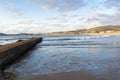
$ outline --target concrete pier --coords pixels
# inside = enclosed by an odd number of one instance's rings
[[[42,38],[31,38],[33,39],[25,40],[19,40],[18,42],[5,45],[1,46],[0,47],[0,67],[1,73],[5,68],[6,66],[10,64],[22,55],[24,54],[29,50],[34,47],[34,46],[42,41]]]

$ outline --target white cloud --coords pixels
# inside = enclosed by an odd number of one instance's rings
[[[58,21],[56,22],[63,23],[67,23],[69,21],[65,18],[61,17],[52,17],[54,18],[49,18],[49,20]]]
[[[112,10],[117,12],[115,13],[120,13],[120,0],[107,0],[104,4],[104,5],[107,9],[111,9]]]
[[[90,25],[90,27],[94,27],[104,25],[120,25],[120,13],[117,13],[113,15],[102,14],[98,13],[93,13],[93,15],[86,18],[85,22],[84,23],[85,25],[89,27]]]
[[[15,24],[3,25],[5,26],[0,25],[0,33],[40,33],[53,32],[58,31],[65,30],[68,29],[64,26],[60,24],[49,24],[39,23],[25,24],[21,24],[17,23],[19,24],[16,23]]]
[[[116,25],[120,25],[120,13],[117,13],[117,14],[109,16],[104,16],[104,20],[101,21],[102,24],[109,25],[107,24]]]
[[[9,12],[14,16],[18,17],[19,16],[23,16],[23,9],[19,7],[18,7],[11,1],[4,1],[0,3],[0,7],[7,12]]]
[[[64,11],[62,12],[67,11],[75,10],[79,9],[85,5],[85,4],[84,0],[25,0],[31,2],[40,6],[45,9],[52,10],[50,9],[61,11],[61,12]]]
[[[19,24],[24,24],[27,25],[25,24],[29,25],[35,22],[34,20],[28,19],[21,19],[23,20],[19,20],[18,23]]]
[[[105,6],[108,8],[113,8],[111,7],[116,8],[120,9],[120,0],[108,0],[105,2]]]
[[[13,7],[15,8],[9,8],[11,7],[7,8],[7,10],[11,12],[14,16],[23,16],[23,12],[22,14],[23,10],[21,9]]]
[[[10,12],[10,15],[4,16],[0,16],[1,20],[0,18],[1,25],[0,23],[0,32],[7,33],[41,33],[58,31],[66,30],[64,31],[71,30],[72,30],[84,28],[89,28],[104,25],[120,24],[120,0],[108,0],[105,2],[104,2],[94,9],[88,6],[92,4],[86,5],[85,4],[87,3],[83,2],[86,0],[25,0],[34,4],[34,6],[31,6],[30,4],[31,9],[31,13],[33,13],[33,10],[35,14],[30,15],[29,13],[22,14],[24,10],[19,6],[16,6],[16,3],[13,2],[13,3],[9,0],[9,2],[4,4],[0,3],[0,8],[3,7],[6,11],[3,10],[5,12]],[[38,11],[38,8],[35,7],[37,10],[34,10],[31,8],[35,6],[36,5],[44,9],[53,11],[53,13],[55,9],[55,13],[52,14],[51,12],[47,11],[41,10],[41,9]],[[86,8],[80,12],[79,11],[83,6],[87,7]],[[19,16],[21,17],[14,18],[11,14],[16,15],[14,16]],[[29,6],[25,6],[26,9],[30,7]],[[59,12],[63,12],[64,13],[59,13]],[[41,14],[45,14],[42,16]],[[72,12],[73,10],[75,12]],[[33,17],[36,16],[38,17]],[[0,10],[2,11],[2,9]],[[77,9],[78,11],[76,11]],[[43,13],[41,12],[43,11]],[[70,10],[71,12],[69,12]],[[46,16],[47,14],[47,18]]]
[[[86,28],[90,28],[100,26],[100,22],[98,21],[86,21],[84,25]]]

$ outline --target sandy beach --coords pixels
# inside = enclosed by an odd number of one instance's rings
[[[89,73],[82,71],[75,71],[73,72],[69,72],[57,73],[45,75],[41,75],[29,76],[24,76],[18,77],[14,80],[108,80],[103,78],[98,78],[93,75],[92,75]]]

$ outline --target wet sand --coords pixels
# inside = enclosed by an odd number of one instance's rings
[[[24,76],[18,77],[14,80],[107,80],[109,79],[99,78],[95,77],[97,76],[92,75],[89,73],[82,71],[75,71],[73,72],[67,72],[57,73],[45,75],[41,75],[29,76]]]

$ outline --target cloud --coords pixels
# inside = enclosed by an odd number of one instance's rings
[[[83,17],[82,17],[78,19],[78,21],[82,21],[86,19]]]
[[[70,15],[70,17],[79,17],[79,15],[77,14],[74,14]]]
[[[120,25],[120,13],[117,13],[117,14],[109,16],[104,16],[104,20],[101,21],[102,24],[109,25],[107,24],[116,25]]]
[[[3,2],[0,3],[0,8],[3,7],[5,8],[0,10],[2,11],[3,9],[3,13],[5,12],[9,16],[5,16],[7,15],[1,17],[0,31],[2,32],[9,33],[33,33],[31,32],[37,33],[52,32],[57,31],[68,30],[72,30],[84,28],[89,28],[104,25],[111,25],[116,24],[114,25],[120,24],[120,0],[109,0],[101,1],[101,3],[98,1],[99,2],[95,2],[97,0],[94,0],[94,3],[96,4],[91,4],[92,2],[91,2],[87,0],[24,0],[28,2],[26,3],[22,4],[25,6],[21,7],[20,8],[21,3],[19,4],[13,1],[7,0],[8,2],[3,1]],[[25,10],[29,10],[30,7],[30,15],[27,11],[27,13],[22,12]],[[34,6],[28,5],[25,5],[29,2],[33,5],[34,3]],[[85,9],[80,12],[79,11],[83,6],[84,8]],[[17,16],[17,18],[11,17],[11,14],[15,16]],[[36,5],[40,7],[39,11],[37,6],[37,8],[36,9],[35,4]],[[51,12],[47,11],[48,12],[44,11],[47,10],[51,10]],[[88,3],[84,2],[87,1],[88,1]],[[98,3],[100,3],[99,7],[98,4]],[[94,9],[92,8],[95,7]],[[3,3],[5,4],[2,4]],[[86,5],[87,4],[89,5]],[[53,13],[54,12],[56,13]],[[62,12],[64,13],[61,13]]]
[[[41,33],[52,32],[66,30],[67,29],[64,25],[58,24],[53,24],[41,23],[37,23],[33,22],[30,24],[22,24],[16,23],[2,26],[1,24],[0,27],[0,33],[13,33],[11,34],[20,33]]]
[[[82,25],[85,27],[83,28],[90,28],[100,26],[100,22],[96,20],[91,19],[93,20],[88,19],[84,21]]]
[[[19,16],[23,16],[23,9],[19,7],[16,6],[15,3],[14,3],[11,1],[5,1],[0,4],[1,5],[1,9],[2,8],[6,11],[12,13],[13,16],[17,16],[18,17]]]
[[[14,16],[23,16],[23,12],[22,14],[23,9],[15,8],[16,7],[12,8],[13,7],[9,8],[11,7],[7,8],[7,10],[11,12],[11,14],[12,12]]]
[[[25,0],[31,2],[38,5],[43,8],[45,9],[52,10],[57,10],[61,12],[70,11],[79,9],[85,5],[85,4],[84,0]]]
[[[76,14],[70,13],[65,13],[60,16],[65,17],[70,17],[74,18],[75,17],[79,17],[80,16],[77,12]]]
[[[29,25],[34,23],[36,21],[29,19],[31,20],[23,19],[21,20],[19,20],[17,24],[24,24],[25,26],[25,24]]]
[[[5,9],[10,12],[10,14],[11,12],[13,16],[19,17],[23,16],[23,10],[18,8],[13,7],[15,8],[11,7],[10,7]]]
[[[86,18],[86,20],[84,22],[85,25],[89,27],[94,27],[104,25],[120,25],[120,13],[117,13],[113,15],[110,15],[98,13],[93,13],[93,15]]]
[[[120,0],[108,0],[104,3],[105,7],[110,8],[115,8],[119,10],[120,12]]]
[[[54,18],[50,18],[50,20],[59,21],[57,22],[63,23],[67,23],[69,21],[65,18],[61,17],[52,17]]]

